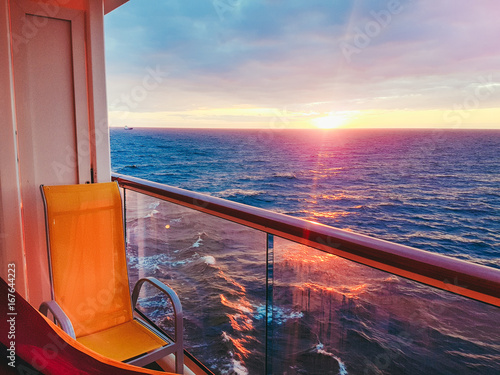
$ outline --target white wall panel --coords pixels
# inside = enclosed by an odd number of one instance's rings
[[[25,1],[12,3],[13,70],[19,154],[19,170],[24,240],[30,301],[36,306],[43,300],[50,298],[43,205],[39,189],[40,185],[84,183],[91,180],[91,159],[87,91],[84,11],[59,8],[51,9],[50,16],[45,8],[36,3]]]

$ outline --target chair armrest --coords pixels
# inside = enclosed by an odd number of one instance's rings
[[[64,332],[65,332],[69,335],[74,339],[76,339],[74,329],[71,322],[67,316],[57,303],[56,301],[52,300],[50,301],[42,302],[39,308],[40,313],[47,316],[48,312],[50,311],[54,318],[60,325]]]
[[[142,285],[146,282],[154,286],[165,294],[170,300],[172,304],[174,310],[175,322],[175,341],[178,342],[180,337],[181,342],[182,340],[182,330],[183,316],[182,307],[179,299],[175,291],[165,284],[161,282],[157,279],[153,277],[148,277],[140,279],[135,285],[132,295],[132,307],[135,311],[137,302]]]
[[[175,291],[165,284],[153,277],[141,278],[135,285],[132,295],[132,306],[133,310],[136,310],[136,306],[142,285],[147,282],[155,287],[166,295],[171,301],[174,311],[174,320],[175,336],[174,340],[175,356],[175,369],[176,373],[183,373],[184,362],[183,339],[183,315],[181,303]]]

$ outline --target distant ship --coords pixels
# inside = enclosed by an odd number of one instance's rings
[[[126,124],[124,127],[124,130],[133,130],[133,127],[128,127]]]

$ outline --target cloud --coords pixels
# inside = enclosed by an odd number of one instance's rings
[[[106,36],[109,97],[111,104],[139,84],[147,68],[158,66],[167,73],[166,80],[130,111],[190,110],[201,107],[228,108],[242,105],[263,108],[293,108],[296,112],[312,106],[316,111],[363,110],[414,110],[449,109],[463,102],[487,77],[492,87],[499,82],[500,49],[496,41],[500,32],[500,25],[493,16],[500,10],[500,3],[494,0],[473,2],[462,0],[443,0],[438,2],[427,0],[352,1],[328,0],[267,0],[143,1],[133,0],[106,17]],[[481,108],[497,107],[500,100],[500,88],[479,102]]]

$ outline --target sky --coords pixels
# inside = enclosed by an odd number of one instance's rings
[[[106,69],[110,126],[194,128],[405,128],[500,128],[500,1],[496,0],[351,0],[131,0],[105,17]]]

